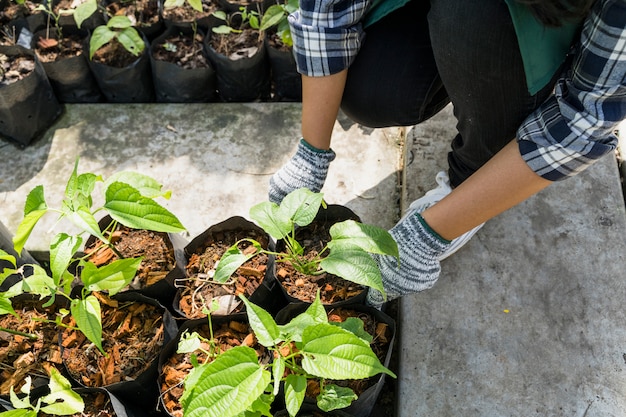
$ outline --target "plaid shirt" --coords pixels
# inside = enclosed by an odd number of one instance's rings
[[[595,161],[616,148],[618,139],[613,132],[626,115],[626,0],[597,0],[592,11],[584,23],[581,39],[575,55],[572,67],[558,80],[554,94],[533,113],[527,119],[518,130],[519,148],[524,159],[536,173],[549,180],[560,180],[580,172]],[[371,0],[300,0],[300,10],[289,16],[294,44],[293,48],[299,72],[309,76],[320,76],[331,75],[349,67],[359,50],[363,37],[362,20],[370,4]]]

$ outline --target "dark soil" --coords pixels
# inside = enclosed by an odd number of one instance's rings
[[[264,278],[269,258],[264,254],[257,255],[243,264],[232,276],[232,282],[228,284],[222,284],[211,281],[212,275],[217,263],[227,249],[243,238],[251,238],[261,243],[262,247],[267,248],[269,242],[266,236],[255,230],[240,230],[215,233],[202,245],[195,250],[189,257],[186,267],[187,278],[176,281],[180,292],[179,309],[188,319],[206,317],[202,310],[209,301],[219,296],[236,296],[243,294],[249,298],[261,284]],[[243,253],[253,253],[256,249],[248,242],[242,242],[239,247]],[[242,310],[243,304],[240,304],[230,312],[236,312]]]
[[[120,225],[116,231],[108,238],[114,245],[117,251],[125,258],[142,257],[142,261],[135,277],[129,287],[133,289],[142,289],[154,284],[165,278],[169,272],[175,268],[176,264],[173,245],[167,233],[137,229],[133,229]],[[105,265],[117,259],[117,255],[107,246],[102,246],[102,242],[94,239],[85,246],[85,253],[90,255],[89,260],[98,266]]]
[[[59,42],[55,36],[47,37],[40,37],[35,48],[37,55],[42,62],[54,62],[65,58],[69,58],[81,55],[83,52],[83,43],[84,39],[77,35],[64,36]]]
[[[35,381],[37,378],[48,379],[47,369],[54,367],[61,371],[62,367],[61,353],[58,343],[58,337],[59,329],[56,324],[47,322],[46,320],[54,321],[57,310],[53,307],[43,308],[44,301],[26,300],[13,300],[13,307],[19,317],[8,314],[0,316],[0,327],[37,336],[35,339],[0,331],[0,395],[8,396],[12,385],[17,393],[23,385],[27,376],[31,376]]]
[[[277,33],[273,32],[271,33],[266,33],[266,35],[268,42],[269,46],[280,51],[290,51],[293,49],[292,48],[284,44],[280,37]]]
[[[82,4],[86,2],[86,0],[58,0],[56,4],[53,7],[53,12],[58,15],[59,15],[60,11],[65,10],[73,10],[75,9]]]
[[[107,13],[112,16],[124,15],[130,18],[133,26],[140,27],[150,26],[158,23],[160,18],[159,13],[159,2],[156,0],[135,0],[133,1],[111,1],[106,7]]]
[[[119,302],[101,294],[93,293],[99,298],[102,310],[103,348],[108,355],[104,356],[80,331],[67,329],[62,333],[63,361],[68,371],[75,380],[88,387],[102,387],[125,380],[134,379],[150,366],[158,356],[164,339],[163,311],[153,305],[137,302]]]
[[[20,18],[25,18],[33,14],[37,13],[41,13],[41,11],[35,11],[35,9],[39,4],[43,4],[43,2],[35,2],[30,0],[26,0],[23,4],[20,5],[13,1],[9,1],[9,4],[4,8],[0,10],[0,24],[4,24],[8,23],[13,20]]]
[[[308,303],[313,302],[318,290],[320,291],[320,298],[323,304],[332,304],[352,298],[362,293],[366,289],[360,285],[328,273],[322,273],[318,275],[307,275],[297,271],[291,264],[286,262],[277,264],[277,278],[289,296]],[[329,224],[320,222],[314,222],[306,227],[300,229],[296,235],[296,239],[304,249],[304,258],[311,260],[317,258],[322,250],[330,240]]]
[[[35,60],[31,57],[26,55],[20,56],[8,56],[0,53],[0,87],[14,83],[23,79],[32,73],[35,68]]]
[[[120,68],[124,68],[130,65],[140,58],[139,57],[126,50],[123,45],[114,39],[100,48],[93,54],[93,61],[96,62],[113,67]]]
[[[160,388],[162,403],[169,414],[175,417],[183,417],[183,411],[179,401],[183,391],[183,381],[193,367],[192,362],[192,354],[184,354],[174,353],[162,366],[160,377]],[[236,346],[249,346],[256,350],[261,363],[269,363],[270,357],[266,349],[258,343],[254,334],[247,323],[228,320],[219,325],[214,324],[214,339],[215,347],[213,348],[207,343],[203,343],[202,349],[208,352],[222,352]],[[190,331],[195,331],[203,337],[210,340],[211,336],[208,324],[190,329]],[[198,363],[205,363],[214,360],[202,352],[195,352]]]
[[[202,0],[202,12],[199,12],[191,7],[186,1],[183,6],[172,8],[164,8],[162,14],[163,18],[175,22],[180,23],[191,22],[195,20],[199,20],[211,16],[211,14],[219,9],[218,3],[210,0]]]
[[[213,49],[220,54],[227,56],[230,60],[235,60],[243,58],[249,58],[255,55],[258,51],[262,43],[262,39],[258,30],[250,29],[243,29],[241,33],[219,34],[213,33],[210,40],[210,44]]]
[[[205,68],[209,67],[208,61],[203,52],[202,42],[203,38],[200,34],[196,34],[195,39],[179,34],[167,38],[162,43],[156,44],[153,48],[153,57],[157,60],[174,63],[181,67],[186,69]]]

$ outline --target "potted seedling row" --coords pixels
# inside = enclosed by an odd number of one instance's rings
[[[55,310],[45,319],[32,325],[54,323],[61,334],[61,353],[65,368],[76,378],[78,384],[108,388],[134,400],[149,399],[145,392],[154,393],[152,407],[156,402],[157,394],[155,385],[157,360],[161,346],[176,334],[177,326],[170,313],[156,300],[132,293],[116,294],[128,286],[137,273],[142,261],[140,257],[119,258],[105,265],[96,265],[88,259],[89,255],[81,254],[82,234],[94,235],[115,253],[120,254],[106,231],[116,230],[118,225],[167,233],[179,232],[185,230],[177,218],[157,202],[156,197],[170,197],[154,179],[138,173],[124,172],[112,176],[105,182],[101,176],[91,173],[78,174],[78,160],[66,186],[64,200],[59,208],[49,207],[44,196],[43,186],[37,186],[28,195],[25,206],[25,217],[19,226],[13,241],[16,252],[20,253],[39,220],[48,213],[56,213],[62,219],[67,219],[82,231],[77,234],[57,233],[50,246],[50,261],[48,271],[37,265],[17,266],[11,256],[4,252],[0,253],[2,259],[13,263],[14,268],[5,269],[0,277],[21,275],[21,279],[0,294],[0,314],[18,316],[13,306],[24,295],[36,296],[43,300],[43,308],[57,306]],[[100,181],[104,186],[104,205],[94,207],[92,194]],[[93,215],[100,210],[106,211],[111,219],[107,227],[101,228]],[[88,365],[78,360],[93,357],[97,363]],[[95,379],[80,372],[93,373],[101,375]],[[107,337],[111,328],[115,331],[113,339]],[[140,339],[121,340],[123,335]],[[132,355],[126,348],[140,349]],[[28,338],[31,334],[17,335]],[[39,337],[33,329],[32,336]]]
[[[303,293],[298,297],[291,296],[293,301],[311,302],[319,291],[325,291],[330,295],[324,302],[330,305],[339,302],[333,298],[339,291],[344,293],[341,302],[350,302],[351,296],[364,298],[369,287],[384,292],[380,271],[371,254],[380,254],[398,256],[397,244],[388,232],[378,227],[361,223],[355,220],[356,215],[345,208],[337,207],[342,213],[337,214],[327,208],[321,193],[314,193],[305,188],[294,191],[286,196],[280,205],[268,201],[253,206],[250,210],[250,217],[271,236],[278,241],[275,252],[268,252],[275,256],[277,278],[279,282],[286,281],[298,291],[308,288],[308,293]],[[242,253],[235,244],[224,256],[217,267],[216,279],[226,279],[242,262],[267,252],[252,240],[251,244],[258,250],[250,253]],[[312,225],[318,225],[319,235],[306,234]]]

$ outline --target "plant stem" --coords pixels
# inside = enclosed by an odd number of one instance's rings
[[[38,336],[33,334],[27,333],[22,332],[2,327],[0,327],[0,332],[5,332],[10,334],[22,336],[32,340],[37,340]]]

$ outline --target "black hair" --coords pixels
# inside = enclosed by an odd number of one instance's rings
[[[560,26],[567,21],[574,21],[584,18],[588,13],[595,0],[516,0],[520,3],[527,5],[530,9],[535,17],[545,25],[552,27],[556,27]]]

